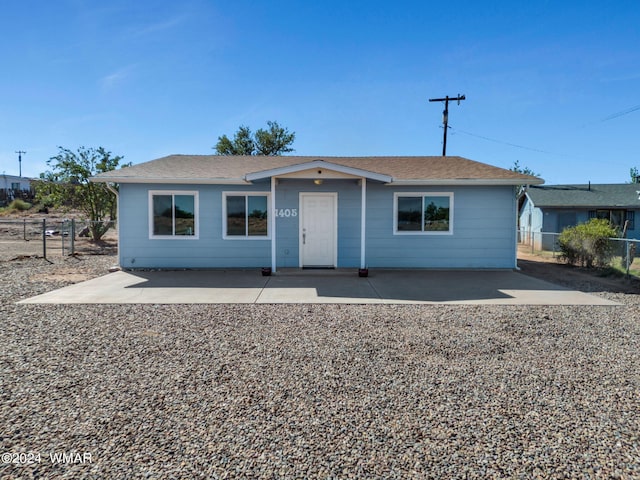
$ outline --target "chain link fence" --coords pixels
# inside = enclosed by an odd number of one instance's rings
[[[0,219],[0,260],[4,261],[22,257],[36,256],[46,258],[54,256],[65,256],[79,254],[115,254],[117,249],[117,230],[115,225],[107,232],[99,242],[90,241],[89,230],[92,222],[88,220],[74,219]]]
[[[632,274],[640,277],[640,240],[636,239],[618,238],[608,238],[613,245],[613,250],[614,254],[611,263],[611,265],[625,271],[627,275]],[[546,256],[560,257],[561,252],[558,240],[560,233],[554,232],[543,232],[519,231],[519,240],[521,244],[525,245],[531,249],[531,253]]]

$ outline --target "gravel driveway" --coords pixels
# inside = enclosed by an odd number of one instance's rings
[[[0,429],[3,454],[1,478],[497,478],[640,478],[640,299],[636,295],[591,283],[593,293],[624,304],[617,307],[418,305],[17,305],[13,302],[104,272],[114,257],[57,258],[53,264],[34,258],[1,263]]]

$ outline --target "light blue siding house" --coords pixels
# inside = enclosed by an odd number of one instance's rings
[[[92,181],[119,184],[119,260],[121,268],[250,268],[271,267],[273,271],[283,268],[514,268],[516,264],[516,185],[543,183],[540,179],[458,157],[396,157],[202,156],[173,155],[98,175]]]
[[[564,228],[587,222],[590,218],[602,218],[608,220],[622,232],[626,223],[626,237],[632,239],[640,239],[640,226],[636,220],[640,214],[640,184],[573,184],[565,185],[531,186],[523,192],[520,201],[519,221],[521,242],[532,245],[535,250],[552,250],[558,235]]]
[[[25,177],[3,174],[0,177],[0,206],[10,203],[13,200],[17,198],[29,198],[31,189],[31,180]]]

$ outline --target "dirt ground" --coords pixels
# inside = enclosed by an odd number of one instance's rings
[[[46,247],[46,258],[68,256],[71,252],[71,241],[69,236],[62,234],[64,220],[76,219],[76,235],[73,248],[74,253],[87,255],[96,254],[102,255],[117,254],[117,231],[113,229],[109,230],[99,242],[93,242],[89,237],[80,237],[79,232],[88,223],[76,212],[53,212],[49,214],[38,213],[16,214],[7,214],[0,216],[0,261],[5,261],[23,257],[44,257]],[[45,223],[45,229],[53,231],[51,235],[46,236],[46,245],[43,240],[43,219]]]
[[[553,257],[531,254],[528,246],[520,245],[518,251],[518,266],[522,273],[554,283],[587,292],[606,291],[618,293],[636,294],[640,293],[640,281],[634,278],[628,278],[621,276],[604,275],[605,273],[596,269],[588,269],[565,264]]]

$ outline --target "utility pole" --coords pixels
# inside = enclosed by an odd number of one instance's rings
[[[21,163],[22,159],[21,158],[22,154],[26,154],[28,152],[19,150],[19,151],[14,152],[17,153],[19,156],[19,177],[22,177],[21,172]]]
[[[449,100],[454,100],[458,102],[458,106],[460,103],[460,101],[465,100],[465,95],[458,94],[457,97],[452,97],[446,96],[445,98],[441,98],[429,99],[429,102],[445,102],[445,107],[443,113],[444,134],[443,147],[443,151],[442,155],[446,156],[447,135],[448,123],[448,106]]]

